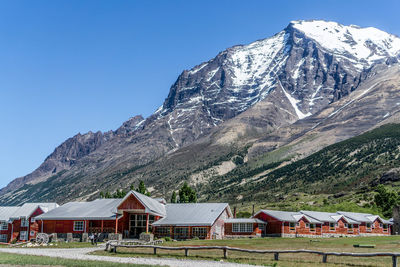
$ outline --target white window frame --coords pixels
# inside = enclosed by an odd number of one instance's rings
[[[308,226],[310,227],[310,231],[315,232],[316,230],[316,224],[312,223]]]
[[[29,227],[29,219],[25,218],[21,218],[20,221],[21,219],[20,223],[21,221],[21,227]]]
[[[0,222],[0,230],[8,230],[8,222],[7,221],[4,221]]]
[[[297,224],[293,222],[289,222],[289,231],[295,231],[296,225]]]
[[[336,224],[334,223],[329,223],[329,227],[330,231],[335,231],[336,229]]]
[[[366,227],[367,231],[371,231],[372,229],[372,224],[370,223],[366,223]],[[369,226],[368,227],[368,225],[369,225]]]
[[[28,231],[21,231],[20,234],[20,240],[28,240]]]
[[[36,219],[35,221],[35,217],[32,217],[30,221],[32,222],[30,223],[35,223]]]
[[[306,223],[306,228],[310,228],[310,223]]]
[[[253,223],[233,223],[232,226],[232,232],[235,233],[252,233],[253,231]]]
[[[74,221],[73,230],[79,232],[77,231],[83,232],[85,227],[85,222],[83,221]]]
[[[192,230],[192,236],[195,237],[207,237],[208,231],[207,227],[193,227]]]

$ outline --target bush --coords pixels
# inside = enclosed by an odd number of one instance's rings
[[[167,242],[171,241],[171,238],[169,237],[164,237],[164,240]]]
[[[232,160],[235,165],[240,165],[244,163],[244,160],[242,156],[236,155],[238,156],[235,156]]]

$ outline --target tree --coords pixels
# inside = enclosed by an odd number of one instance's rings
[[[187,183],[188,182],[184,182],[183,186],[180,188],[179,193],[179,202],[182,203],[196,203],[197,201],[197,195],[194,189],[190,187]]]
[[[171,203],[177,203],[177,196],[175,191],[173,191],[171,198]]]
[[[377,193],[374,198],[374,201],[377,207],[382,211],[383,215],[387,217],[391,217],[392,213],[393,207],[399,203],[399,195],[394,192],[390,191],[387,189],[382,185],[378,185],[377,189]]]
[[[112,198],[112,197],[110,193],[110,192],[107,191],[105,194],[105,198]]]
[[[136,191],[147,196],[150,196],[150,193],[147,189],[145,185],[144,181],[140,180],[138,188],[137,187]]]
[[[103,191],[100,192],[100,197],[101,199],[105,198],[105,195]]]

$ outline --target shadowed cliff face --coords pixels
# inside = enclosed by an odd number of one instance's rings
[[[69,139],[55,149],[39,168],[26,176],[16,179],[0,191],[0,202],[7,203],[42,198],[51,194],[45,190],[51,189],[62,194],[59,198],[65,200],[91,197],[89,191],[81,185],[93,184],[92,191],[126,186],[137,179],[148,179],[155,183],[162,178],[153,173],[145,177],[139,170],[145,169],[158,160],[175,155],[187,147],[200,144],[206,151],[209,144],[238,147],[246,145],[249,141],[258,143],[250,151],[251,158],[272,150],[277,144],[267,145],[264,139],[275,138],[273,132],[277,129],[285,129],[284,137],[293,138],[292,133],[301,134],[299,130],[290,130],[293,123],[320,119],[324,111],[337,102],[347,98],[360,87],[364,81],[375,78],[377,66],[382,70],[398,64],[400,45],[399,38],[372,28],[362,28],[321,21],[300,21],[290,23],[284,30],[271,37],[246,45],[235,46],[220,53],[214,58],[182,73],[170,89],[168,96],[161,107],[147,119],[137,116],[130,119],[115,131],[79,134]],[[192,172],[208,160],[193,159],[194,163],[187,167],[187,174]],[[227,149],[217,149],[215,153],[229,153]],[[9,198],[16,189],[23,193]]]

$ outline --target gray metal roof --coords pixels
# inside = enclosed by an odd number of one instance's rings
[[[14,206],[4,206],[0,207],[0,221],[6,221],[8,222],[10,218],[20,207]]]
[[[390,220],[386,220],[377,215],[370,214],[368,213],[364,213],[348,212],[338,211],[338,214],[342,214],[354,220],[361,222],[371,223],[375,221],[378,217],[383,223],[387,224],[391,224]]]
[[[130,191],[121,202],[121,203],[131,194],[132,194],[145,206],[146,212],[162,216],[166,216],[166,213],[165,204],[160,203],[157,199],[152,198],[138,192],[134,191]]]
[[[115,219],[115,212],[116,208],[120,203],[122,199],[99,199],[89,202],[70,202],[48,212],[43,214],[36,217],[37,219],[48,220],[73,220],[88,219],[86,220],[95,219],[101,219],[105,220],[110,219]]]
[[[225,209],[229,207],[228,203],[182,203],[178,204],[165,204],[167,216],[157,221],[152,224],[154,226],[170,225],[183,226],[208,226],[212,225]]]
[[[281,211],[273,210],[260,210],[257,214],[261,212],[263,212],[281,221],[290,222],[296,222],[300,220],[304,215],[298,212]],[[297,216],[300,215],[300,217]],[[295,216],[297,217],[294,217]]]
[[[255,218],[231,218],[226,220],[225,219],[225,223],[254,223],[265,224],[268,222],[265,222],[259,219]]]
[[[20,207],[12,214],[10,218],[12,219],[27,218],[31,216],[36,210],[36,209],[40,207],[44,213],[55,208],[59,206],[58,205],[57,203],[25,203]]]
[[[322,222],[326,222],[335,223],[341,218],[345,218],[343,219],[347,221],[347,223],[354,224],[358,224],[361,222],[357,221],[356,221],[342,214],[336,213],[325,212],[315,211],[308,211],[302,210],[301,213],[306,214],[306,215]]]

